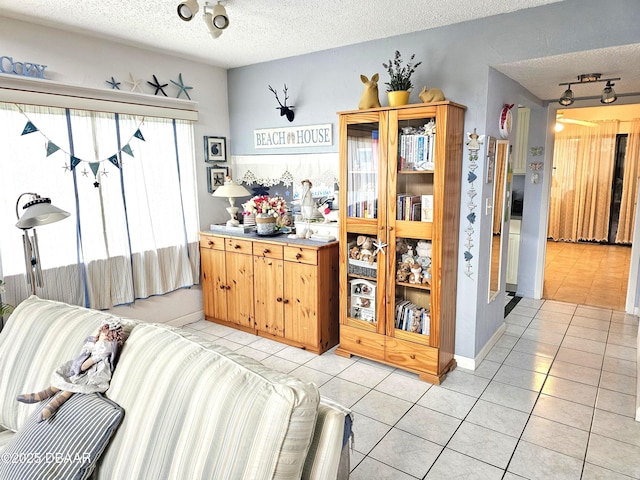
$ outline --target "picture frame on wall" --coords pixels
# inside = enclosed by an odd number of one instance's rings
[[[214,136],[204,136],[205,156],[205,161],[209,163],[222,163],[227,162],[226,143],[226,137]]]
[[[493,182],[495,163],[495,156],[496,138],[488,135],[487,140],[487,154],[485,158],[486,162],[485,165],[485,169],[486,175],[485,180],[486,184],[494,183]]]
[[[225,178],[229,173],[228,167],[212,166],[214,167],[207,167],[207,184],[209,193],[213,193],[219,187],[223,186],[225,182]]]

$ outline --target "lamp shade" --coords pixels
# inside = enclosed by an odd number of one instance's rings
[[[24,214],[19,219],[15,226],[24,230],[47,224],[56,222],[69,216],[70,213],[52,205],[50,199],[36,196],[36,198],[24,205],[23,209],[25,210]]]
[[[611,81],[608,81],[604,89],[603,90],[601,98],[601,103],[605,104],[609,104],[614,102],[617,100],[617,96],[615,92],[612,87],[616,84],[611,83]]]
[[[252,195],[244,186],[237,184],[231,180],[225,182],[225,184],[217,188],[211,195],[215,197],[234,198],[242,197]]]

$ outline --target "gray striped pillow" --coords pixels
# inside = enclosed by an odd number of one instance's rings
[[[90,477],[99,458],[122,419],[124,415],[123,408],[99,394],[75,394],[59,408],[53,417],[38,424],[39,408],[32,414],[24,425],[7,444],[0,457],[0,479],[42,479],[46,478],[82,480]]]

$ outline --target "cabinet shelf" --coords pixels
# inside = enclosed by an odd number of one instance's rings
[[[345,356],[357,355],[417,373],[425,381],[440,383],[456,364],[454,359],[458,248],[454,245],[459,235],[464,123],[464,106],[446,101],[428,105],[418,104],[395,108],[384,108],[339,113],[340,139],[340,205],[350,207],[354,202],[366,200],[372,188],[376,189],[376,218],[358,218],[352,208],[342,208],[340,223],[340,344],[335,353]],[[367,307],[375,308],[375,321],[368,322],[354,315],[365,297],[353,287],[360,281],[368,281],[377,288],[365,298]],[[367,152],[377,170],[360,175],[363,166],[361,152]],[[375,257],[375,266],[353,265],[352,256],[369,258],[372,253]],[[382,254],[371,246],[385,244]],[[409,278],[416,279],[417,283],[410,283]]]

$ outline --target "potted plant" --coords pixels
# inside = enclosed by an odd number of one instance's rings
[[[387,71],[390,77],[390,81],[386,82],[388,99],[389,106],[393,107],[408,104],[410,92],[413,87],[411,77],[415,70],[422,62],[413,63],[416,54],[412,54],[406,65],[402,65],[403,63],[400,52],[396,50],[394,59],[382,64]]]
[[[265,195],[259,195],[252,198],[243,204],[243,215],[255,215],[256,225],[256,232],[260,235],[269,235],[274,233],[276,228],[276,219],[287,213],[288,207],[285,200],[279,196],[270,197]]]

